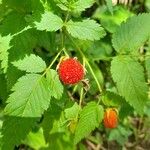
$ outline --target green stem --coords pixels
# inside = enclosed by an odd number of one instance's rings
[[[64,38],[65,38],[63,33],[63,29],[60,30],[61,38],[61,46],[62,50],[64,46]]]
[[[72,93],[73,96],[76,91],[78,86],[78,84],[74,86]]]
[[[66,24],[68,20],[69,16],[69,11],[68,11],[66,16],[65,19],[64,24]]]
[[[79,106],[81,107],[83,98],[83,93],[84,95],[83,91],[84,93],[83,88],[82,86],[80,94]]]
[[[63,50],[63,47],[60,51],[55,57],[47,69],[50,69],[57,59]]]
[[[43,77],[47,72],[53,65],[63,50],[62,48],[57,55],[55,57],[48,67],[46,69],[42,75]]]
[[[81,107],[84,95],[84,89],[82,85],[81,89],[80,96],[79,106]],[[83,58],[83,66],[85,69],[85,58]]]
[[[69,57],[69,55],[64,47],[63,51],[65,55]]]
[[[65,44],[65,33],[64,35],[65,28],[63,27],[60,31],[61,33],[60,32],[61,36],[61,47],[63,50],[66,56],[69,56],[67,52],[66,53]],[[68,10],[66,17],[65,16],[64,27],[66,23],[68,19],[69,15],[69,11]]]
[[[99,97],[97,104],[98,105],[99,105],[101,101],[101,97]]]
[[[95,74],[91,66],[87,60],[86,58],[86,63],[88,66],[94,79],[96,80],[94,81],[98,84],[97,85],[100,92],[101,93],[102,93],[102,89],[96,76],[95,75]]]

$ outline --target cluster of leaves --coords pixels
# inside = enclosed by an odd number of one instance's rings
[[[100,7],[97,1],[98,8],[94,14],[90,18],[82,17],[82,12],[96,4],[95,0],[22,0],[2,0],[0,3],[0,94],[1,106],[0,119],[3,121],[0,136],[0,145],[2,150],[10,150],[21,144],[26,144],[36,149],[42,148],[47,149],[75,149],[77,143],[79,143],[83,138],[88,137],[91,132],[102,125],[104,109],[108,107],[114,107],[118,108],[120,119],[124,119],[128,114],[135,112],[142,116],[148,101],[148,86],[146,82],[150,77],[150,64],[149,49],[143,52],[143,47],[150,38],[150,13],[144,13],[136,16],[121,6],[115,6],[114,9],[110,0],[106,1],[107,6]],[[80,83],[74,86],[63,86],[59,79],[57,71],[57,64],[61,55],[65,55],[66,51],[72,57],[77,56],[80,60],[84,62],[87,70],[86,78],[89,78],[89,83],[84,84]],[[117,127],[125,137],[129,136],[131,131],[126,132],[122,126]],[[118,134],[118,129],[113,133]],[[40,146],[36,142],[40,140]],[[112,134],[110,138],[114,139]],[[30,143],[34,137],[33,143]],[[83,150],[81,143],[79,145]],[[35,139],[37,137],[42,139]],[[124,139],[122,139],[121,145]]]

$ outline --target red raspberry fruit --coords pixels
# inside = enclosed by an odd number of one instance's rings
[[[117,127],[118,121],[118,117],[117,113],[114,109],[110,108],[109,108],[105,111],[104,118],[104,126],[107,128],[113,128]]]
[[[79,81],[83,79],[84,75],[84,69],[80,62],[76,59],[74,58],[69,58],[62,60],[59,65],[58,69],[58,73],[61,81],[65,84],[75,84],[79,82]]]

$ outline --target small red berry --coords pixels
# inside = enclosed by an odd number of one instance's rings
[[[63,60],[62,60],[59,65],[58,69],[58,73],[61,81],[65,84],[75,84],[82,80],[84,76],[84,69],[81,63],[75,58],[68,58]]]
[[[107,128],[113,128],[117,127],[118,121],[118,117],[117,113],[114,109],[110,108],[106,110],[104,116],[104,126]]]

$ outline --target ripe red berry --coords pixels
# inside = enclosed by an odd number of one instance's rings
[[[65,84],[75,84],[79,82],[79,81],[83,79],[84,75],[84,69],[80,62],[76,59],[74,58],[69,58],[62,60],[59,65],[58,69],[58,73],[61,81]]]
[[[106,110],[104,116],[104,126],[107,128],[113,128],[117,127],[118,121],[118,117],[117,113],[114,109],[110,108]]]

